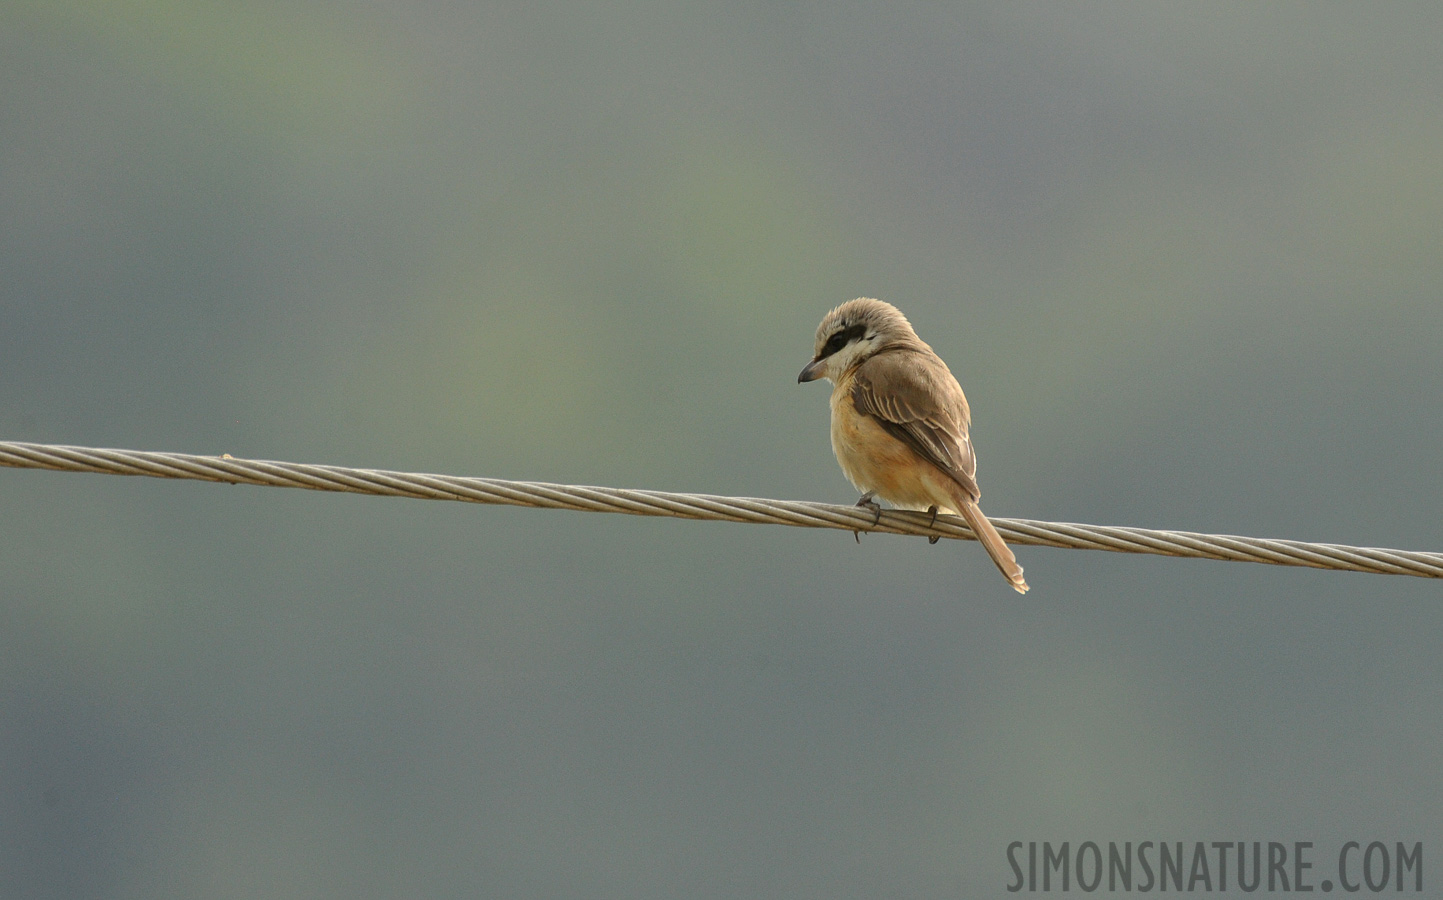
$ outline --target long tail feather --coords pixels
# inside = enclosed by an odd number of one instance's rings
[[[1011,586],[1020,593],[1026,593],[1029,588],[1023,576],[1023,569],[1017,562],[1016,557],[976,503],[969,500],[960,504],[960,511],[986,551]]]

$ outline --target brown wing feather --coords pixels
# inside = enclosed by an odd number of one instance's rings
[[[906,350],[880,353],[863,362],[855,372],[851,394],[854,406],[861,413],[872,417],[886,430],[958,483],[974,501],[981,497],[975,480],[976,460],[968,434],[969,412],[965,396],[945,364],[935,354]]]

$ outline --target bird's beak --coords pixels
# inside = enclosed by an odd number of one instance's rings
[[[821,377],[820,372],[826,360],[819,358],[811,361],[800,373],[798,379],[798,383],[804,383],[813,381]]]

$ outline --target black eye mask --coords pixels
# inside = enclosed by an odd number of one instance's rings
[[[856,324],[847,327],[831,335],[825,344],[819,358],[829,357],[842,349],[850,343],[863,337],[866,332],[866,325]]]

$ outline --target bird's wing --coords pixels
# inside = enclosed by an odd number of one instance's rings
[[[943,362],[933,354],[910,351],[881,352],[861,364],[854,375],[851,398],[856,409],[875,420],[887,431],[958,483],[974,501],[981,497],[975,480],[976,460],[968,434],[969,413],[965,395]]]

